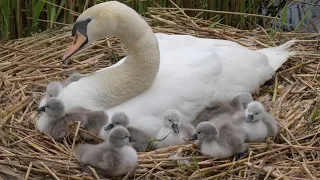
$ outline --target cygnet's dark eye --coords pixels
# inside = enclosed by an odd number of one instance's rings
[[[129,136],[126,136],[127,139]]]
[[[167,119],[169,120],[170,123],[171,121],[171,119]]]
[[[259,113],[254,113],[257,114]]]
[[[199,135],[201,132],[198,132]]]
[[[49,96],[52,97],[51,93]]]
[[[49,105],[45,106],[48,108],[49,108]]]
[[[119,124],[119,122],[118,122],[115,124]]]

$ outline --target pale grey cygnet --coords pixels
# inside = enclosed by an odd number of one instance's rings
[[[81,107],[77,107],[71,109],[66,112],[65,117],[70,120],[74,122],[76,121],[80,121],[81,122],[81,126],[88,132],[94,135],[98,136],[100,129],[107,123],[109,119],[107,114],[103,111],[99,111],[91,110]],[[93,137],[84,133],[81,133],[81,136],[88,140],[92,140],[94,138]]]
[[[75,72],[71,74],[70,77],[65,80],[63,84],[64,84],[65,87],[70,84],[70,83],[75,82],[86,76],[87,75],[82,74],[78,72]]]
[[[76,158],[81,164],[83,170],[87,172],[89,171],[85,166],[90,166],[94,168],[99,175],[108,176],[115,176],[124,175],[137,165],[137,159],[138,161],[137,153],[134,148],[131,147],[130,142],[135,140],[130,136],[129,131],[125,128],[121,126],[117,126],[111,130],[106,142],[101,143],[96,145],[90,144],[80,144],[76,146],[74,153]]]
[[[49,83],[46,89],[45,96],[40,102],[38,108],[39,108],[45,105],[45,104],[49,98],[53,97],[57,97],[64,87],[63,86],[60,82],[54,81]]]
[[[159,141],[155,146],[157,148],[161,148],[170,146],[175,145],[179,145],[186,144],[189,142],[185,140],[187,140],[194,134],[195,130],[195,128],[190,124],[182,121],[180,112],[174,109],[170,109],[165,112],[163,119],[163,126],[159,131],[156,137]]]
[[[231,119],[230,121],[231,115],[221,115],[215,120],[216,124],[210,121],[204,122],[199,123],[196,128],[196,133],[188,140],[198,140],[197,145],[202,153],[208,156],[220,159],[227,158],[242,153],[248,149],[248,144],[245,142],[247,137],[245,133],[242,129],[237,127],[233,125]]]
[[[270,137],[274,137],[277,135],[278,131],[278,125],[277,121],[274,116],[273,116],[269,113],[266,112],[263,106],[260,102],[256,101],[254,101],[249,103],[243,114],[243,112],[235,113],[233,117],[233,118],[236,122],[237,125],[244,129],[248,136],[248,142],[265,142],[266,138],[272,136]]]
[[[251,95],[247,93],[238,93],[233,97],[229,100],[223,97],[219,97],[219,95],[214,96],[213,100],[209,101],[209,102],[205,108],[200,112],[192,123],[195,126],[201,122],[211,120],[209,119],[214,118],[222,114],[228,114],[232,115],[237,111],[242,110],[244,111],[246,107],[249,102],[253,101],[253,99]]]
[[[47,101],[42,107],[38,108],[38,112],[43,112],[38,121],[37,122],[37,129],[41,132],[43,132],[56,140],[60,140],[65,136],[68,134],[68,128],[67,121],[64,117],[65,111],[63,103],[58,99],[54,97],[50,97]]]
[[[146,152],[147,149],[149,144],[152,139],[149,135],[133,127],[130,127],[129,124],[129,119],[127,115],[123,112],[117,112],[113,114],[111,118],[111,123],[100,130],[99,136],[104,138],[105,140],[108,136],[108,135],[113,128],[118,126],[122,126],[126,128],[129,132],[137,141],[131,143],[133,148],[138,152]]]

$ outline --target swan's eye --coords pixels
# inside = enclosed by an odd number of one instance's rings
[[[129,136],[126,136],[127,139]]]
[[[259,113],[254,113],[257,115]]]
[[[49,108],[49,105],[45,106],[48,108]]]
[[[171,119],[167,119],[169,120],[170,123],[171,121]]]
[[[118,122],[115,124],[119,124],[119,122]]]
[[[201,132],[198,132],[199,135]]]
[[[49,96],[52,97],[51,93]]]

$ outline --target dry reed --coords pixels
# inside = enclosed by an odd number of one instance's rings
[[[312,40],[315,34],[295,34],[298,40],[293,49],[299,51],[298,55],[292,58],[281,67],[273,79],[265,83],[261,88],[260,92],[254,95],[255,99],[261,100],[266,106],[268,111],[272,112],[279,120],[280,132],[277,138],[273,141],[269,140],[265,143],[251,144],[249,151],[242,159],[235,161],[231,158],[219,160],[203,156],[194,145],[174,146],[144,153],[139,153],[138,165],[130,179],[211,179],[219,178],[224,179],[320,179],[319,159],[320,155],[319,118],[318,114],[319,106],[319,69],[320,65],[319,56],[319,41]],[[81,53],[73,57],[70,65],[61,65],[61,56],[71,42],[70,27],[66,27],[58,30],[47,32],[31,37],[3,42],[0,43],[0,111],[1,115],[0,146],[0,177],[7,179],[92,179],[96,177],[82,172],[71,151],[75,139],[72,134],[61,143],[56,142],[51,138],[35,130],[35,123],[38,117],[36,108],[44,93],[45,88],[49,81],[64,79],[74,71],[89,73],[111,65],[127,54],[119,39],[111,37],[97,42],[89,46]],[[226,26],[218,25],[214,28],[207,28],[211,22],[187,16],[179,11],[173,11],[154,9],[149,12],[147,21],[152,25],[154,31],[172,34],[191,34],[201,37],[225,39],[237,42],[251,49],[256,49],[273,46],[284,42],[293,38],[294,34],[290,33],[275,34],[276,40],[272,40],[266,35],[264,30],[258,29],[250,31],[244,31]],[[179,155],[174,159],[169,157],[175,154]]]

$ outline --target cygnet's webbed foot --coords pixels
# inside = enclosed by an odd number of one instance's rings
[[[239,153],[238,152],[235,156],[235,159],[236,161],[239,160],[243,157],[244,157],[245,153],[243,152]]]
[[[89,173],[92,171],[90,171],[88,167],[87,169],[87,165],[83,163],[79,164],[81,165],[81,168],[83,172]]]

